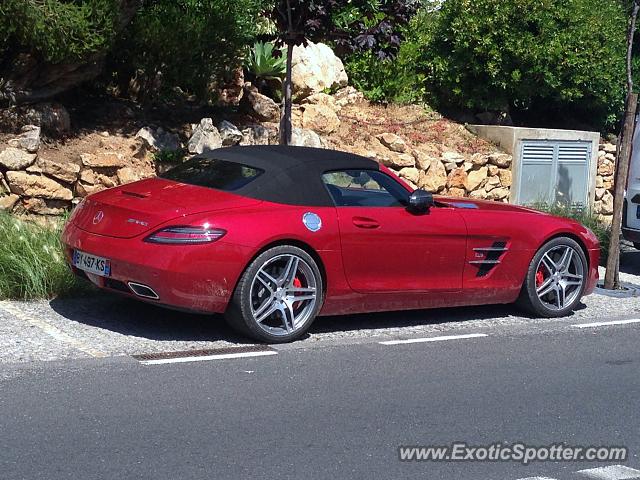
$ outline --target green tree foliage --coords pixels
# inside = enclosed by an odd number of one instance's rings
[[[117,31],[116,25],[120,14],[120,2],[116,0],[88,0],[84,1],[46,0],[3,0],[0,4],[0,52],[4,53],[10,48],[29,53],[35,53],[47,62],[57,63],[79,59],[86,55],[109,49]]]
[[[345,56],[345,66],[351,82],[370,100],[376,102],[417,103],[424,101],[426,94],[425,86],[426,78],[425,72],[416,68],[422,54],[424,47],[432,41],[435,17],[430,10],[425,7],[418,11],[408,24],[400,29],[402,40],[395,58],[386,58],[382,60],[372,51],[354,52]]]
[[[261,0],[158,0],[146,2],[137,15],[113,55],[119,59],[125,59],[121,69],[140,72],[147,93],[164,92],[176,87],[200,96],[206,96],[209,85],[222,77],[225,72],[242,64],[242,54],[255,38],[257,19],[263,3]]]
[[[438,19],[432,42],[425,46],[416,67],[427,74],[429,91],[440,105],[476,110],[519,111],[533,110],[548,114],[573,112],[593,125],[611,125],[620,113],[624,97],[626,12],[619,0],[446,0],[438,14]]]

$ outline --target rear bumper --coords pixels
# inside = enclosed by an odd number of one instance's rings
[[[182,246],[149,244],[142,241],[141,237],[130,239],[115,238],[89,233],[69,223],[65,228],[62,239],[64,243],[67,262],[71,265],[71,254],[74,249],[109,259],[111,263],[111,276],[107,278],[88,275],[94,283],[101,288],[131,296],[137,299],[178,309],[206,313],[221,313],[225,311],[238,279],[251,255],[248,248],[219,241],[211,244]],[[146,298],[134,294],[129,285],[131,282],[147,286],[157,293],[158,299]],[[83,274],[72,267],[77,274]]]

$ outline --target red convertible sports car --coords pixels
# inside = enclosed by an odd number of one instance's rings
[[[102,288],[175,309],[208,313],[223,313],[234,329],[263,342],[288,342],[303,335],[316,316],[441,307],[517,303],[536,315],[551,317],[568,315],[584,296],[592,292],[598,279],[599,245],[595,234],[577,222],[502,203],[435,197],[422,190],[413,190],[386,168],[369,159],[337,151],[297,147],[257,146],[220,148],[189,160],[158,178],[144,180],[90,195],[74,211],[63,234],[68,261],[75,272]]]

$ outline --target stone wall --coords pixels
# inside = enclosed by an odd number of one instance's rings
[[[615,165],[616,155],[616,145],[609,143],[602,143],[599,148],[598,157],[598,166],[596,180],[595,201],[593,209],[594,213],[598,215],[605,221],[611,223],[613,212],[613,201]]]

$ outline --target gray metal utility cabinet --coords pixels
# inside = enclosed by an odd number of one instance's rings
[[[592,207],[595,197],[598,152],[600,137],[598,132],[475,125],[468,125],[468,129],[475,134],[495,144],[513,156],[512,171],[513,180],[509,200],[513,203],[527,205],[538,202],[551,204],[558,203]]]

